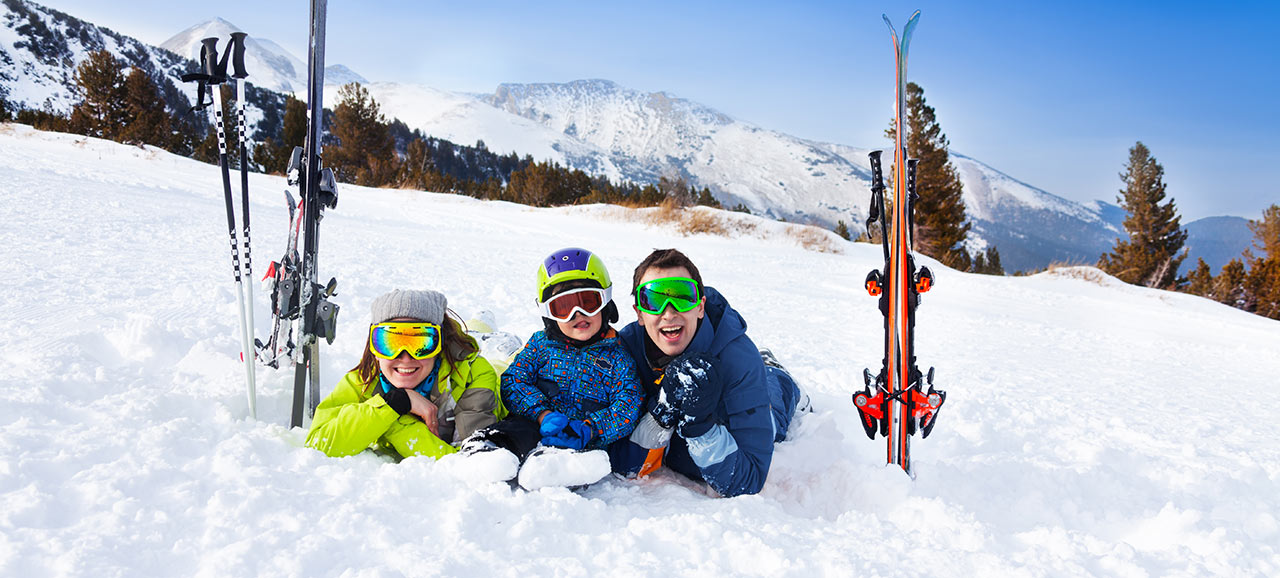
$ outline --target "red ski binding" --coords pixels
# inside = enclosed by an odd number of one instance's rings
[[[897,397],[906,405],[912,419],[908,423],[908,435],[913,435],[918,429],[922,434],[922,438],[927,438],[933,429],[938,411],[945,401],[947,392],[933,388],[933,368],[930,368],[927,378],[929,386],[927,393],[922,391],[918,372],[909,388],[897,394],[891,394],[885,390],[882,376],[875,379],[875,394],[872,393],[872,379],[869,370],[864,370],[864,391],[853,394],[853,402],[859,414],[861,424],[869,439],[874,440],[877,431],[884,437],[888,437],[888,421],[885,417],[884,410],[887,400]]]

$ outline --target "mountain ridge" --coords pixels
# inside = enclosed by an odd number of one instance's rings
[[[757,214],[781,220],[831,227],[842,220],[854,234],[863,232],[871,177],[865,148],[807,140],[738,120],[713,108],[664,91],[644,93],[601,78],[559,83],[501,83],[492,93],[468,94],[405,83],[368,81],[340,64],[326,67],[328,85],[356,81],[366,85],[388,118],[398,118],[410,127],[458,143],[485,143],[492,151],[513,151],[619,181],[656,182],[660,177],[683,178],[693,186],[708,189],[727,207],[742,205]],[[174,80],[195,65],[181,56],[198,54],[199,39],[208,34],[223,37],[239,27],[221,18],[200,23],[175,34],[157,50],[135,40],[24,0],[13,0],[4,6],[8,16],[0,30],[0,96],[21,106],[67,112],[73,103],[72,70],[89,50],[106,48],[159,80],[166,101],[176,111],[191,105],[193,89]],[[950,151],[965,188],[964,199],[974,228],[967,245],[972,251],[997,246],[1007,271],[1034,270],[1053,262],[1092,263],[1122,235],[1123,209],[1102,201],[1075,203],[1013,178],[973,158]],[[305,90],[305,64],[269,39],[249,37],[246,56],[251,84],[277,92]],[[250,123],[258,140],[278,129],[281,112],[250,107]],[[327,90],[326,105],[336,104],[336,90]],[[278,106],[275,101],[262,101],[265,108]]]

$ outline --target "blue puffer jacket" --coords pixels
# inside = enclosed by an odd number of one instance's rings
[[[717,373],[723,381],[722,397],[714,412],[715,425],[707,434],[689,440],[674,435],[662,460],[669,468],[690,478],[704,480],[722,496],[759,493],[770,469],[775,437],[779,438],[771,412],[770,379],[757,348],[746,334],[746,322],[717,290],[704,286],[706,299],[705,315],[686,351],[708,354],[716,358]],[[646,408],[657,392],[656,380],[662,373],[651,367],[646,355],[647,336],[643,327],[634,322],[621,329],[620,340],[635,361],[646,396]],[[609,448],[615,472],[633,476],[640,471],[647,451],[628,440],[621,440]],[[796,395],[791,392],[788,406],[780,402],[789,423]],[[796,389],[789,379],[785,387]]]
[[[602,448],[630,434],[639,415],[643,398],[632,359],[619,343],[616,332],[611,329],[605,338],[587,347],[579,348],[547,336],[545,330],[534,333],[501,377],[501,392],[503,403],[510,412],[535,420],[543,410],[558,411],[573,420],[588,420],[595,429],[587,448]]]

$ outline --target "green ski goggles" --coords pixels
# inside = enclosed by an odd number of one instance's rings
[[[696,308],[700,304],[702,296],[696,281],[690,278],[680,277],[668,277],[649,281],[637,287],[635,295],[636,306],[640,311],[653,315],[661,315],[668,305],[674,307],[677,312],[684,313]]]

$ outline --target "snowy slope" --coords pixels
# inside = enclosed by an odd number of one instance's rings
[[[932,437],[914,443],[917,481],[883,465],[884,445],[864,439],[848,397],[863,367],[880,360],[880,317],[860,280],[881,259],[878,246],[847,244],[842,254],[812,253],[779,239],[679,236],[602,207],[539,210],[457,196],[348,187],[322,224],[320,274],[339,278],[337,341],[322,349],[323,392],[358,360],[370,302],[390,287],[438,287],[464,317],[489,308],[501,328],[525,336],[541,326],[530,302],[536,262],[565,244],[594,248],[621,280],[652,247],[680,246],[747,319],[755,342],[771,347],[813,395],[817,408],[778,449],[762,495],[717,500],[666,472],[640,482],[608,480],[579,493],[551,489],[528,493],[476,482],[463,459],[386,461],[368,454],[336,460],[302,447],[303,431],[286,429],[292,372],[259,369],[259,421],[247,420],[218,169],[152,150],[0,124],[0,246],[4,246],[0,349],[0,576],[379,576],[406,575],[992,576],[1169,575],[1274,576],[1280,573],[1280,527],[1275,506],[1280,490],[1280,403],[1267,387],[1280,372],[1280,324],[1199,298],[1121,285],[1089,268],[1015,279],[967,275],[931,263],[939,281],[920,308],[918,354],[951,394]],[[284,247],[285,214],[279,177],[251,176],[256,274]],[[265,334],[267,301],[257,292],[258,334]]]

